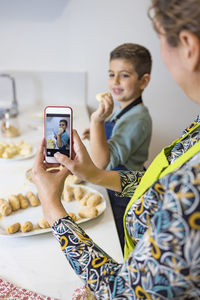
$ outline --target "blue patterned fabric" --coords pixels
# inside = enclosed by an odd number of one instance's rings
[[[91,240],[84,231],[67,216],[57,221],[52,228],[55,235],[60,242],[61,248],[72,267],[75,271],[98,299],[164,299],[200,299],[200,152],[177,170],[157,180],[145,194],[132,205],[126,217],[126,224],[128,232],[136,246],[123,264],[117,263]],[[168,159],[172,162],[200,139],[200,133],[197,129],[196,134],[192,134],[175,146]],[[142,175],[136,172],[125,173],[122,179],[123,190],[122,194],[126,192],[130,194],[130,190],[138,183]],[[200,122],[199,116],[195,122]],[[131,185],[131,175],[134,183]]]

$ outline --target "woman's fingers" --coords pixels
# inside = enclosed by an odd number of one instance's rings
[[[81,139],[76,130],[73,130],[73,135],[74,145],[73,143],[75,153],[80,150],[83,149],[85,149],[85,147],[81,140]]]
[[[43,138],[39,146],[38,151],[37,151],[35,160],[36,164],[39,163],[43,162],[44,158],[44,153],[45,143],[45,139]]]
[[[78,161],[82,160],[82,156],[83,156],[86,150],[86,149],[81,140],[76,130],[73,130],[73,145],[75,156],[75,158],[76,159],[72,160],[68,157],[64,155],[57,152],[54,156],[59,163],[63,165],[67,168],[73,173],[75,167],[77,162],[80,162]]]

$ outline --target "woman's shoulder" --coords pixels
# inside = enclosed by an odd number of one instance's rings
[[[179,200],[184,199],[187,203],[187,199],[198,198],[197,200],[200,201],[200,196],[199,198],[200,190],[200,152],[198,152],[190,159],[186,162],[180,167],[176,170],[160,179],[160,182],[166,190],[168,190],[170,195],[171,192],[178,197]]]
[[[196,119],[186,128],[183,130],[182,135],[183,136],[188,132],[195,126],[198,124],[200,124],[200,114],[198,115],[197,115]]]

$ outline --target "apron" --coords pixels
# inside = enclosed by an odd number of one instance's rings
[[[127,112],[132,108],[137,105],[143,103],[142,100],[141,96],[139,97],[126,107],[123,109],[121,111],[112,121],[107,121],[104,123],[106,138],[106,140],[110,139],[115,124],[117,120],[119,120],[121,116],[125,114]],[[119,165],[112,169],[113,170],[128,170],[125,166],[121,165]]]
[[[188,132],[182,137],[176,140],[170,145],[162,149],[161,151],[153,161],[145,173],[140,182],[140,183],[131,199],[126,208],[123,221],[124,221],[125,240],[124,259],[126,259],[133,249],[134,247],[132,240],[127,231],[125,222],[127,213],[135,201],[141,197],[155,181],[172,172],[180,167],[191,158],[200,151],[200,140],[194,146],[187,150],[184,154],[180,156],[170,165],[167,159],[171,151],[176,144],[185,138],[199,127],[200,127],[200,124],[197,124]]]
[[[123,252],[124,248],[124,237],[123,218],[126,207],[130,200],[130,197],[119,197],[115,195],[115,192],[108,189],[107,191],[109,196],[110,202],[112,209],[116,225],[119,238],[122,250]],[[142,98],[140,97],[133,102],[122,110],[121,111],[112,121],[108,121],[104,123],[106,137],[107,141],[111,137],[113,129],[117,120],[128,111],[133,107],[141,103],[142,103]],[[121,170],[128,171],[128,169],[123,165],[119,164],[115,168],[111,169],[115,171]]]

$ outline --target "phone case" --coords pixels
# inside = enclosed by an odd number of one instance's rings
[[[47,136],[46,129],[46,117],[47,113],[50,114],[56,113],[63,114],[64,116],[63,109],[67,109],[66,108],[70,110],[70,157],[72,160],[74,155],[73,150],[73,111],[71,107],[69,106],[46,106],[44,110],[44,130],[45,142],[46,140],[46,134]],[[54,157],[52,156],[47,156],[47,149],[45,144],[45,160],[49,163],[56,163],[56,161]],[[53,128],[52,133],[53,134],[55,134],[55,130]],[[50,108],[52,112],[47,112],[49,108]],[[55,113],[54,111],[55,108]]]

